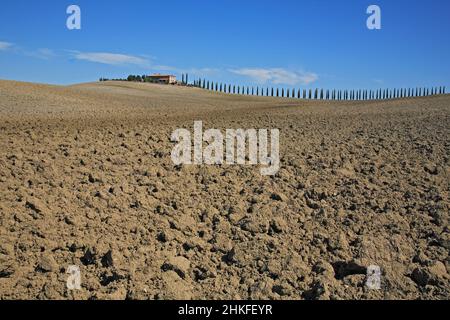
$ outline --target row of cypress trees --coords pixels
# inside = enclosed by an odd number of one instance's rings
[[[445,86],[429,88],[412,88],[390,89],[368,90],[340,90],[318,89],[295,89],[251,87],[231,85],[210,81],[203,79],[194,80],[194,86],[207,90],[231,94],[248,95],[279,97],[304,99],[325,100],[377,100],[427,96],[441,94],[445,94],[446,90]]]
[[[183,72],[182,77],[182,82],[180,82],[184,85],[187,85],[189,82],[189,74],[186,73],[185,75]]]

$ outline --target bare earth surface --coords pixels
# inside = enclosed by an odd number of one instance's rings
[[[110,82],[63,87],[0,81],[0,298],[5,299],[337,299],[450,299],[450,232],[449,228],[450,134],[450,95],[380,102],[322,102],[222,95],[191,88]],[[170,156],[173,144],[170,140],[172,131],[181,127],[192,128],[195,120],[202,120],[205,128],[279,128],[282,166],[276,177],[261,176],[258,166],[173,166]],[[365,285],[366,267],[377,264],[382,270],[382,290],[369,290]],[[70,291],[66,288],[67,268],[71,265],[80,266],[82,279],[82,290]]]

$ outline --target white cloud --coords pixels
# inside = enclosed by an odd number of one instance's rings
[[[210,76],[214,76],[220,73],[220,70],[215,68],[191,68],[186,70],[182,71],[184,72],[194,76],[203,76],[201,77]]]
[[[129,55],[112,53],[100,52],[74,52],[73,54],[75,59],[87,61],[104,64],[117,66],[122,65],[128,65],[149,66],[150,64],[149,60],[140,57]]]
[[[53,50],[46,48],[42,48],[35,51],[25,52],[23,53],[26,55],[32,57],[41,59],[48,60],[57,56],[57,55]]]
[[[0,51],[4,51],[9,49],[12,48],[13,44],[8,42],[4,42],[0,41]]]
[[[281,68],[244,68],[240,69],[232,69],[228,71],[243,76],[249,77],[256,81],[260,83],[265,83],[269,82],[275,84],[281,84],[294,85],[301,84],[306,85],[314,82],[318,80],[318,75],[314,73],[308,72],[295,71],[291,71]]]

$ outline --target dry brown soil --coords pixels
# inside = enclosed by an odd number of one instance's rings
[[[0,81],[0,299],[392,299],[450,299],[450,232],[449,228],[450,134],[450,95],[378,102],[329,102],[234,96],[207,92],[192,88],[111,82],[64,87]],[[181,127],[192,128],[194,120],[202,120],[205,128],[279,128],[282,167],[276,176],[261,176],[258,166],[173,166],[170,155],[173,145],[170,139],[172,131]],[[377,264],[382,270],[382,290],[370,290],[365,285],[366,267]],[[73,291],[66,288],[67,269],[71,264],[81,267],[82,289]]]

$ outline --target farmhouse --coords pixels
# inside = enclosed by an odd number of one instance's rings
[[[154,74],[155,75],[150,75],[146,78],[149,78],[151,82],[166,84],[175,84],[177,83],[176,76],[172,75],[168,75]]]

